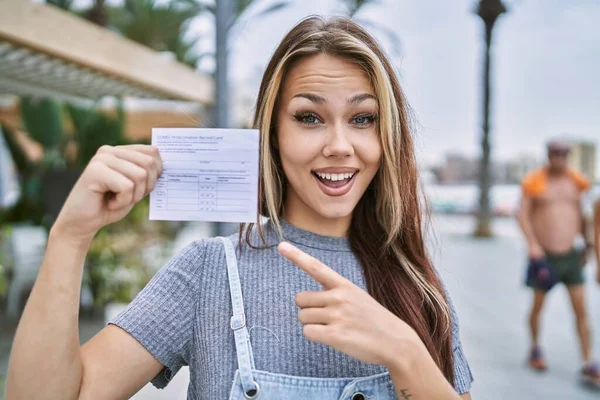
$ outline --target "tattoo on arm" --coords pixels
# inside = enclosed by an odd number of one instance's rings
[[[400,392],[401,392],[400,395],[401,396],[400,399],[403,400],[408,400],[412,398],[413,396],[408,391],[408,389],[401,389]]]

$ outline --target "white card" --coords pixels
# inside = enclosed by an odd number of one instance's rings
[[[163,163],[163,172],[150,196],[150,208],[149,219],[154,220],[234,222],[257,222],[258,208],[258,175],[259,135],[258,130],[238,129],[157,128],[152,129],[152,144],[158,147]]]

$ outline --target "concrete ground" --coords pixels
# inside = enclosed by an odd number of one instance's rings
[[[434,257],[458,310],[461,326],[461,335],[464,348],[470,362],[475,378],[472,394],[474,399],[497,400],[511,399],[516,400],[543,399],[596,400],[600,398],[600,391],[582,385],[577,376],[581,366],[580,353],[568,297],[564,287],[556,287],[548,297],[543,316],[542,343],[548,359],[549,371],[543,374],[534,373],[524,366],[529,346],[527,323],[531,294],[523,285],[525,248],[515,222],[511,220],[498,220],[495,225],[496,238],[492,240],[475,240],[467,236],[473,227],[473,222],[464,218],[443,216],[435,218],[434,225],[438,236]],[[595,283],[595,263],[590,262],[586,268],[588,313],[591,320],[596,344],[594,354],[596,359],[600,359],[600,285]]]
[[[459,313],[463,346],[471,364],[475,379],[472,393],[475,400],[522,400],[541,399],[596,400],[600,398],[600,392],[580,384],[577,374],[580,368],[580,355],[567,294],[563,287],[555,288],[548,299],[544,314],[542,336],[550,367],[548,373],[536,374],[524,367],[528,346],[528,333],[526,327],[527,312],[530,301],[530,293],[523,285],[525,249],[515,223],[511,220],[500,220],[495,223],[496,238],[491,240],[474,240],[468,236],[473,226],[473,220],[463,217],[438,216],[433,219],[436,236],[432,241],[433,255]],[[600,287],[592,280],[596,266],[590,263],[587,268],[588,282],[588,305],[597,344],[595,352],[596,359],[600,359]],[[134,400],[185,400],[186,376],[180,372],[168,391],[159,391],[147,386]],[[0,386],[6,370],[14,326],[0,320]],[[84,320],[81,325],[81,340],[86,340],[104,325],[102,320]],[[194,236],[194,231],[182,233],[183,242]]]

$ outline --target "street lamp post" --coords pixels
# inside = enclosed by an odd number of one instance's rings
[[[507,11],[506,7],[501,0],[480,0],[477,6],[476,14],[483,20],[485,27],[485,58],[483,88],[484,86],[483,101],[482,150],[479,180],[480,195],[475,236],[480,237],[492,237],[491,221],[490,192],[492,180],[490,164],[491,157],[490,134],[489,130],[490,126],[489,119],[490,115],[490,98],[491,84],[490,79],[491,51],[493,28],[498,18]]]
[[[216,0],[216,68],[215,75],[216,85],[215,96],[216,94],[215,102],[216,124],[218,128],[230,128],[229,109],[230,106],[229,101],[228,68],[228,31],[234,17],[234,5],[232,0]],[[216,228],[217,234],[224,236],[230,234],[234,229],[234,225],[225,223],[217,223]]]
[[[230,127],[229,115],[228,68],[227,39],[229,27],[233,19],[233,4],[231,0],[218,0],[216,3],[216,67],[215,75],[216,81],[216,97],[215,106],[217,127],[222,128],[226,128]]]

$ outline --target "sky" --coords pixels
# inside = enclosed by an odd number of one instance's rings
[[[549,138],[568,137],[593,141],[600,147],[600,24],[600,0],[504,0],[511,10],[498,21],[494,32],[491,129],[494,158],[506,159],[525,153],[543,156],[545,143]],[[478,154],[481,133],[483,36],[483,23],[474,13],[475,0],[379,0],[363,8],[357,16],[375,26],[384,26],[394,31],[399,39],[395,46],[375,29],[370,29],[382,42],[394,61],[401,83],[418,122],[415,133],[420,159],[428,164],[441,160],[446,152],[456,150],[474,156]],[[231,92],[233,103],[232,115],[239,121],[243,115],[250,115],[262,73],[275,47],[289,29],[299,20],[309,14],[338,15],[344,12],[343,2],[336,0],[290,0],[290,6],[274,14],[256,18],[256,14],[276,0],[255,0],[241,20],[231,31],[230,66]],[[191,24],[190,35],[200,35],[199,51],[214,50],[214,29],[210,17],[200,17]],[[199,66],[201,70],[210,71],[215,64],[208,59]]]

